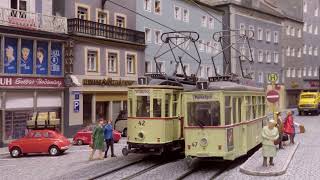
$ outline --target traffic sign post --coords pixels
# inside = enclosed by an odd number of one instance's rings
[[[271,104],[272,102],[272,106],[273,116],[274,120],[277,121],[277,118],[275,112],[275,105],[276,107],[275,103],[279,101],[280,96],[278,92],[274,90],[275,88],[275,84],[278,80],[279,78],[277,73],[269,73],[268,76],[268,80],[272,85],[272,90],[268,91],[267,95],[267,99]]]

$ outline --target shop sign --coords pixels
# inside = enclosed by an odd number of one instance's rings
[[[107,86],[128,86],[132,85],[135,81],[129,80],[112,80],[112,78],[107,78],[109,79],[83,79],[83,85],[90,85]]]
[[[309,81],[310,88],[311,87],[317,87],[318,89],[319,85],[319,81]]]
[[[9,87],[7,88],[14,87],[22,87],[20,88],[29,87],[48,88],[59,88],[64,87],[64,78],[50,78],[30,77],[15,77],[4,76],[0,77],[0,87]]]

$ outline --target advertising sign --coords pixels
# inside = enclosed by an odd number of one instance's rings
[[[234,148],[234,144],[233,129],[232,128],[228,128],[227,131],[227,149],[228,151],[232,151]]]
[[[21,50],[20,67],[20,73],[23,74],[33,74],[33,41],[31,40],[23,40],[22,38],[21,43]]]
[[[4,73],[11,74],[16,74],[17,72],[17,39],[13,38],[5,38],[5,48],[4,65]]]
[[[51,75],[55,75],[58,76],[62,75],[62,47],[61,43],[59,43],[53,42],[51,45],[51,59],[50,63],[51,71]]]
[[[28,77],[17,77],[5,76],[1,76],[0,79],[0,88],[31,88],[35,87],[38,88],[60,88],[64,87],[64,78],[48,78]]]
[[[48,44],[49,43],[45,42],[38,41],[37,44],[36,61],[36,74],[41,75],[47,75],[48,73]]]

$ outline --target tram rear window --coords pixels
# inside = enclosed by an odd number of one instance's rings
[[[137,96],[137,102],[136,117],[150,117],[150,97],[148,96]]]
[[[213,101],[211,102],[194,102],[188,103],[187,107],[188,113],[188,125],[191,126],[219,126],[220,124],[220,105],[219,101]]]

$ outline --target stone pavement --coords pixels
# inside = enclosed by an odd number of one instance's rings
[[[281,150],[277,150],[277,154],[274,162],[275,166],[271,166],[265,167],[262,166],[263,159],[262,158],[262,150],[261,148],[244,163],[240,166],[240,172],[250,175],[261,176],[274,176],[281,175],[285,173],[298,147],[299,143],[294,144],[296,145],[285,146],[285,149]]]

